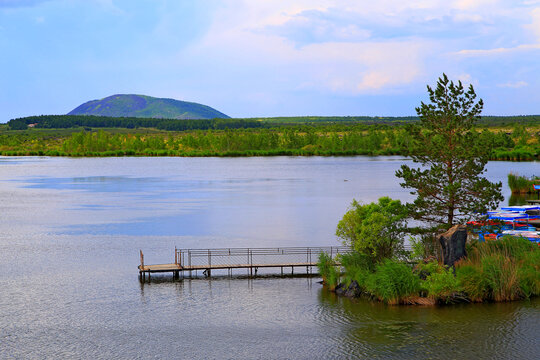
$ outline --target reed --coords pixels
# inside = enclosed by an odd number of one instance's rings
[[[526,194],[535,192],[533,185],[540,184],[540,178],[536,176],[532,176],[531,178],[527,178],[527,177],[512,173],[508,173],[508,183],[511,190],[513,194]]]
[[[540,251],[537,245],[524,238],[504,237],[498,241],[479,243],[469,249],[468,257],[456,264],[456,273],[457,279],[463,291],[470,300],[475,302],[488,301],[511,301],[540,295]]]
[[[320,253],[319,258],[317,265],[319,273],[323,279],[323,282],[331,289],[329,290],[334,290],[337,285],[339,281],[340,276],[339,272],[336,268],[335,263],[331,256],[323,252],[324,253]]]
[[[377,266],[375,272],[369,275],[365,283],[367,292],[378,299],[392,305],[403,303],[408,303],[409,297],[417,296],[421,288],[420,283],[420,279],[414,274],[410,266],[403,263],[397,262],[390,259],[387,259]]]

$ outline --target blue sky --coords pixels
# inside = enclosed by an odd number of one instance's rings
[[[485,0],[370,0],[288,0],[197,0],[0,0],[0,123],[16,117],[41,114],[64,114],[84,102],[120,93],[134,93],[204,103],[234,117],[322,115],[414,115],[416,106],[426,99],[426,84],[433,85],[443,71],[452,79],[473,84],[478,95],[484,99],[484,114],[503,115],[540,114],[540,0],[507,1]]]

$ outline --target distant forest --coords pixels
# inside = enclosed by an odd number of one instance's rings
[[[329,117],[310,116],[300,117],[251,118],[199,120],[186,120],[151,118],[125,117],[113,117],[78,115],[42,115],[13,119],[7,123],[11,130],[22,130],[32,125],[37,128],[56,129],[61,129],[81,127],[94,128],[124,128],[128,129],[145,128],[153,128],[166,131],[207,130],[239,129],[256,128],[265,128],[279,126],[305,124],[338,124],[357,123],[369,125],[378,124],[404,124],[417,121],[418,117],[373,117],[363,116]],[[540,115],[528,115],[524,116],[485,116],[479,121],[479,125],[488,126],[504,126],[517,124],[530,125],[540,124]]]
[[[28,125],[35,124],[34,128],[61,129],[78,127],[99,128],[125,128],[129,129],[144,128],[154,128],[167,131],[204,130],[238,129],[241,128],[257,128],[265,126],[262,122],[254,120],[236,119],[213,119],[186,120],[151,118],[125,117],[90,116],[88,115],[41,115],[21,118],[11,120],[7,123],[10,129],[17,130],[27,129]]]

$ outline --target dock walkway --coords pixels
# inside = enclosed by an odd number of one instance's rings
[[[144,253],[140,250],[140,259],[141,263],[138,267],[140,280],[145,282],[146,276],[149,280],[152,273],[160,273],[171,272],[174,278],[184,277],[186,273],[191,278],[193,271],[202,271],[205,276],[210,277],[213,270],[227,270],[230,277],[234,269],[247,269],[247,276],[256,276],[259,268],[271,268],[280,269],[283,276],[283,268],[290,268],[293,275],[295,267],[305,267],[307,275],[313,273],[313,267],[317,265],[320,253],[325,253],[334,258],[339,254],[349,253],[351,249],[345,246],[336,247],[294,247],[272,248],[231,248],[209,249],[175,249],[174,263],[150,265],[144,265]]]

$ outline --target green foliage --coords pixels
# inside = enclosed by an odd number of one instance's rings
[[[460,81],[456,85],[444,75],[438,80],[436,88],[427,87],[430,99],[429,104],[422,103],[416,110],[420,118],[420,124],[409,127],[414,140],[409,154],[415,163],[419,163],[422,167],[414,169],[405,164],[395,174],[403,180],[402,187],[413,189],[417,197],[411,207],[411,212],[415,218],[426,222],[431,226],[448,228],[457,223],[466,220],[476,213],[483,213],[495,207],[503,198],[501,194],[501,184],[493,184],[480,175],[485,172],[485,166],[492,152],[492,144],[472,128],[479,118],[483,105],[482,100],[476,101],[476,95],[471,84],[466,91]]]
[[[411,228],[407,230],[412,233],[416,232],[416,236],[409,239],[412,248],[412,252],[408,253],[409,260],[414,261],[418,261],[423,260],[429,258],[433,258],[437,259],[441,258],[441,250],[439,242],[437,240],[436,235],[432,232],[424,230],[426,229],[415,228]]]
[[[348,287],[352,281],[356,281],[361,288],[365,288],[365,284],[369,276],[375,269],[371,257],[354,251],[347,254],[341,254],[339,258],[341,266],[345,269],[344,278],[344,282]]]
[[[354,199],[350,208],[340,221],[336,230],[336,234],[345,244],[350,246],[359,253],[368,257],[372,263],[378,263],[384,259],[399,256],[403,249],[403,239],[402,235],[406,226],[405,220],[407,216],[407,208],[398,200],[393,200],[387,197],[381,197],[377,203],[362,205]]]
[[[24,130],[28,129],[28,125],[27,124],[24,120],[17,119],[15,120],[11,120],[8,124],[10,129],[13,130]]]
[[[532,251],[538,251],[538,246],[525,238],[509,236],[504,236],[496,241],[492,241],[479,243],[476,243],[474,249],[469,253],[468,257],[474,261],[479,261],[481,258],[493,255],[497,255],[501,254],[510,259],[521,259],[528,253]]]
[[[443,272],[446,268],[445,267],[440,265],[436,260],[431,260],[433,261],[425,262],[419,262],[415,267],[414,272],[418,274],[421,278],[426,278],[432,274],[439,273]]]
[[[319,272],[323,279],[324,283],[328,285],[332,290],[338,284],[339,280],[339,272],[335,266],[335,262],[329,254],[324,253],[320,253],[319,258],[317,265]]]
[[[409,260],[414,261],[419,261],[427,257],[426,251],[425,247],[423,243],[420,239],[410,237],[409,242],[410,242],[412,251],[411,251],[409,256]]]
[[[57,129],[78,127],[97,128],[124,128],[131,129],[143,127],[148,128],[154,128],[171,131],[180,131],[200,129],[205,130],[211,129],[215,130],[228,129],[253,128],[260,128],[265,126],[263,123],[251,120],[227,119],[178,119],[156,118],[122,117],[96,116],[90,115],[43,115],[39,116],[33,116],[11,120],[7,123],[11,126],[15,123],[36,124],[36,128],[41,129],[48,129],[53,128]]]
[[[407,303],[419,303],[423,304],[448,303],[466,300],[474,302],[491,301],[511,301],[540,295],[540,250],[537,245],[523,238],[506,237],[499,241],[476,243],[468,248],[469,256],[455,264],[455,272],[434,260],[426,263],[421,262],[412,269],[406,264],[394,259],[385,259],[374,266],[372,260],[368,255],[356,252],[340,256],[340,261],[345,271],[343,276],[346,287],[353,281],[357,282],[363,293],[390,304]],[[333,264],[328,255],[323,255],[319,266],[330,284],[335,287],[339,274],[336,269],[328,264]]]
[[[387,259],[376,267],[376,271],[369,276],[365,282],[366,290],[376,298],[389,304],[397,304],[404,301],[407,297],[417,295],[420,289],[420,281],[418,277],[414,275],[411,268],[405,264]]]
[[[452,302],[453,299],[461,290],[460,284],[458,280],[451,270],[442,266],[438,266],[435,270],[430,268],[431,272],[422,283],[422,288],[426,289],[428,297],[429,297],[438,301],[446,303]]]

